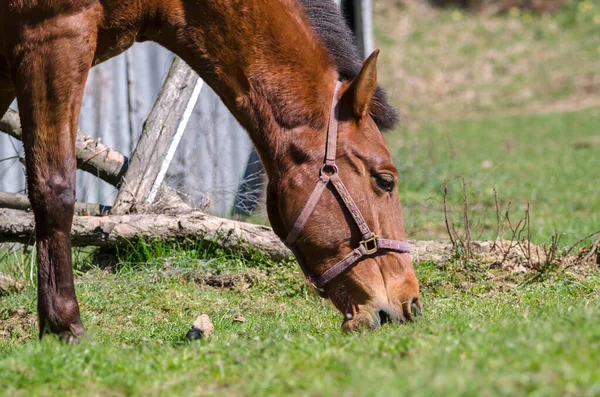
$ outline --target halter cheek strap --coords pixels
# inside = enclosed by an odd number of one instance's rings
[[[356,264],[362,257],[374,254],[383,249],[403,253],[411,253],[409,242],[381,238],[372,232],[357,206],[339,176],[339,170],[335,162],[336,157],[339,113],[339,94],[342,82],[336,81],[335,91],[333,97],[327,135],[325,161],[320,171],[320,175],[316,185],[295,222],[285,241],[286,245],[296,253],[295,247],[298,241],[299,237],[326,187],[331,184],[339,196],[361,233],[362,239],[358,247],[319,276],[314,275],[297,255],[301,267],[306,277],[322,296],[324,292],[323,287],[335,278]]]

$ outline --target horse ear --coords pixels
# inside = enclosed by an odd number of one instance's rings
[[[363,63],[361,70],[359,73],[350,85],[344,96],[349,96],[349,101],[352,105],[354,114],[357,117],[361,118],[366,116],[369,110],[369,107],[377,86],[377,68],[376,66],[379,50],[375,50]]]

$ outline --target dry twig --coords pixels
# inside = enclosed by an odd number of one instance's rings
[[[451,242],[453,247],[456,247],[456,243],[453,236],[449,223],[447,200],[448,192],[447,184],[447,180],[445,178],[444,183],[444,195],[443,199],[444,207],[444,215],[446,228]]]

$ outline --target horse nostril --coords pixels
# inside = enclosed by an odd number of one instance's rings
[[[412,299],[411,306],[411,310],[412,318],[415,320],[420,319],[422,316],[422,309],[419,302],[418,298],[414,297]]]
[[[390,322],[391,320],[391,319],[388,313],[384,310],[380,310],[378,313],[380,322],[380,325],[383,325]]]
[[[406,320],[411,321],[415,321],[420,319],[422,313],[418,298],[416,297],[412,297],[405,301],[402,306],[403,308],[403,313]]]

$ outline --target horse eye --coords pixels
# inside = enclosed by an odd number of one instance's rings
[[[376,176],[376,180],[379,187],[385,191],[389,192],[393,192],[394,186],[395,181],[393,176],[389,174],[380,174]]]

